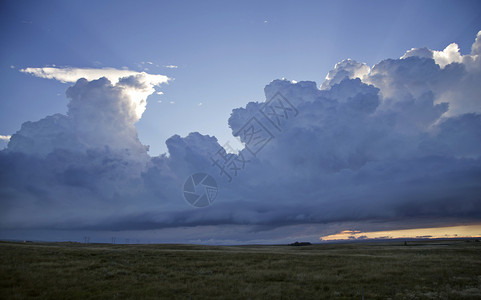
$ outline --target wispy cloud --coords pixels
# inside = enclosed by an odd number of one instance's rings
[[[175,69],[179,67],[175,65],[174,65],[167,65],[165,66],[166,68]]]

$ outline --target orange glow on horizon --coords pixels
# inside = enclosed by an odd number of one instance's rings
[[[425,228],[407,229],[383,231],[363,232],[356,230],[345,230],[335,234],[320,237],[320,240],[326,241],[339,240],[351,240],[374,239],[385,239],[408,238],[468,238],[481,237],[481,224],[477,224],[475,225],[464,225],[444,227]]]

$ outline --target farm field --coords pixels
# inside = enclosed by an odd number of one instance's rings
[[[128,245],[66,243],[38,243],[0,242],[0,299],[20,299],[31,298],[54,299],[261,299],[361,299],[363,293],[366,299],[448,299],[481,299],[481,242],[455,240],[437,241],[409,241],[406,246],[402,241],[340,244],[322,244],[296,247],[263,245],[241,246],[211,246],[166,244]]]

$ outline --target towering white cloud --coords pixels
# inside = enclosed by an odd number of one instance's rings
[[[12,136],[8,147],[8,151],[45,155],[56,149],[66,149],[74,151],[83,151],[87,149],[107,147],[132,153],[146,155],[146,147],[142,145],[138,139],[134,125],[140,118],[146,106],[146,97],[155,91],[147,76],[141,73],[118,79],[114,86],[106,77],[91,81],[83,78],[78,80],[74,85],[67,90],[67,96],[69,100],[67,116],[59,114],[47,117],[37,122],[27,122],[23,124],[21,130]]]
[[[448,64],[456,63],[463,64],[466,69],[471,72],[479,72],[481,68],[481,30],[477,35],[475,41],[472,46],[470,54],[465,55],[461,55],[459,47],[456,43],[452,43],[447,46],[443,51],[431,50],[427,48],[413,48],[405,53],[400,59],[405,59],[409,57],[413,57],[427,58],[434,59],[435,63],[439,65],[441,68],[445,68]]]
[[[383,61],[373,67],[369,76],[362,77],[364,82],[380,88],[384,104],[388,106],[403,102],[410,97],[418,98],[427,93],[431,94],[436,104],[445,103],[450,104],[444,116],[455,116],[472,112],[481,113],[481,101],[479,95],[481,95],[481,58],[479,51],[481,40],[479,32],[472,47],[471,54],[461,55],[458,46],[454,43],[447,46],[443,51],[439,51],[423,48],[419,49],[415,48],[411,49],[400,59]]]
[[[358,78],[362,78],[370,73],[370,69],[367,65],[363,63],[359,63],[355,61],[350,59],[346,59],[336,64],[333,70],[328,73],[324,81],[321,86],[321,89],[327,89],[335,84],[339,84],[343,79],[347,78],[351,79]]]
[[[69,100],[67,116],[59,114],[47,117],[37,122],[27,122],[23,124],[21,130],[14,135],[9,144],[9,151],[41,155],[45,156],[56,149],[67,149],[73,151],[83,151],[87,149],[107,147],[128,152],[133,155],[146,157],[146,146],[142,145],[138,139],[134,123],[140,119],[146,107],[146,98],[156,91],[154,87],[171,80],[167,77],[162,75],[155,75],[127,70],[119,70],[110,68],[102,69],[56,68],[27,68],[20,71],[40,77],[56,79],[65,82],[76,82],[67,91],[67,96]]]
[[[442,68],[452,63],[463,63],[463,58],[459,51],[459,47],[456,43],[452,43],[446,47],[443,51],[438,51],[432,50],[425,48],[413,48],[405,53],[400,59],[405,59],[409,57],[417,57],[434,59],[435,63],[439,65]]]

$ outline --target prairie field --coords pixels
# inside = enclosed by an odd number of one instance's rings
[[[363,295],[367,299],[481,299],[481,242],[456,240],[436,241],[410,241],[405,246],[403,241],[335,244],[321,244],[295,247],[282,245],[214,246],[164,244],[128,245],[65,243],[38,243],[0,242],[0,299],[20,299],[31,298],[54,299],[262,299],[361,299]]]

